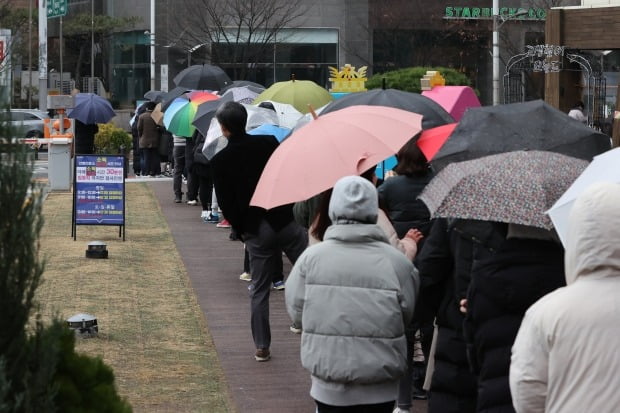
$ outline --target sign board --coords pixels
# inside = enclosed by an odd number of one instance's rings
[[[52,18],[66,16],[68,7],[67,4],[67,0],[47,0],[47,17]]]
[[[125,225],[125,158],[120,155],[75,155],[75,161],[73,201],[73,229],[72,234],[76,239],[76,225],[119,225],[119,235],[125,239],[124,229]]]
[[[493,8],[458,6],[449,6],[445,8],[444,19],[491,19],[493,15]],[[514,16],[515,19],[524,20],[539,20],[544,21],[546,17],[546,9],[542,8],[505,7],[501,7],[498,11],[498,15],[503,18],[508,19]]]

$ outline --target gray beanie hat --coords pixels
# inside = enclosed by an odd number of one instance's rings
[[[346,176],[337,181],[333,189],[329,205],[329,217],[334,224],[358,223],[373,224],[377,224],[378,206],[378,196],[377,191],[373,184],[366,179],[358,176]]]

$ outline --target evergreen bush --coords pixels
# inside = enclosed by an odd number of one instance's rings
[[[439,71],[444,78],[446,85],[451,85],[470,86],[471,82],[467,76],[460,72],[453,69],[441,67],[412,67],[376,74],[369,78],[365,85],[367,89],[383,88],[383,79],[385,79],[385,89],[389,88],[401,90],[409,92],[421,93],[420,80],[429,70]]]
[[[96,153],[105,154],[119,154],[121,146],[124,146],[126,153],[128,154],[132,147],[132,136],[121,128],[117,127],[110,123],[98,125],[99,130],[94,139],[95,151]]]
[[[93,412],[126,413],[131,412],[131,406],[115,392],[113,371],[99,359],[77,354],[74,348],[74,333],[57,317],[48,327],[42,323],[35,297],[44,269],[44,262],[39,256],[39,237],[43,224],[42,208],[43,198],[42,188],[32,180],[33,154],[26,145],[10,142],[8,129],[0,121],[0,220],[0,412],[12,413]]]

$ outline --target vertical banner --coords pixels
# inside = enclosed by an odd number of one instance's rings
[[[119,225],[119,234],[125,241],[125,187],[124,170],[125,164],[123,156],[115,155],[75,155],[74,183],[73,228],[72,234],[76,239],[76,225]]]

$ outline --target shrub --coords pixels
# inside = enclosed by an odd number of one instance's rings
[[[427,71],[432,70],[439,71],[445,79],[446,85],[453,85],[470,86],[471,82],[464,74],[453,69],[441,67],[411,67],[388,72],[376,74],[369,78],[366,84],[367,89],[382,88],[384,78],[386,83],[385,88],[390,88],[417,93],[421,93],[420,79],[425,75]]]
[[[98,133],[95,136],[94,144],[96,153],[105,154],[116,154],[120,153],[120,147],[124,145],[127,155],[132,147],[132,136],[121,128],[117,127],[110,123],[98,125],[99,129]]]

